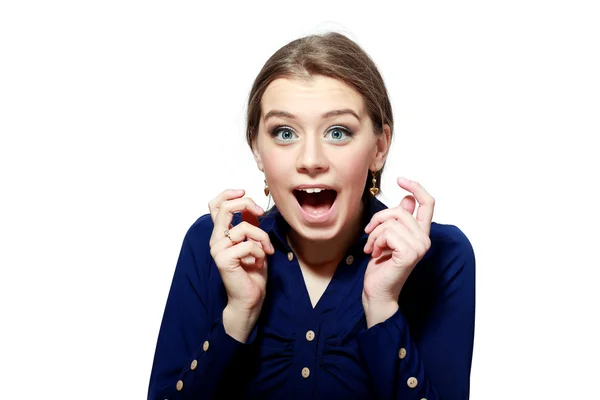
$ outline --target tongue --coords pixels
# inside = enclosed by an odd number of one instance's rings
[[[325,190],[319,193],[312,193],[310,194],[300,190],[297,194],[298,201],[303,210],[309,214],[317,216],[321,215],[327,212],[331,207],[335,199],[336,195],[335,191],[329,190]]]

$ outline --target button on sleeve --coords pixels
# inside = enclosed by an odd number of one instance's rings
[[[218,288],[210,278],[219,274],[210,255],[209,241],[213,226],[211,217],[207,214],[199,219],[188,231],[184,239],[175,270],[161,324],[154,357],[147,398],[154,400],[169,398],[179,392],[191,398],[204,397],[211,398],[214,393],[221,390],[230,366],[235,361],[237,366],[244,361],[239,357],[245,345],[238,342],[226,334],[222,322],[222,306],[214,300]],[[257,335],[253,329],[252,338]]]
[[[404,359],[406,357],[407,353],[405,348],[400,348],[399,353],[399,359]]]
[[[416,388],[418,384],[418,380],[414,377],[410,377],[407,381],[407,383],[408,387],[412,389]]]
[[[386,320],[367,329],[358,334],[359,349],[374,385],[376,397],[394,399],[462,400],[469,397],[470,371],[473,346],[475,298],[475,261],[472,247],[462,232],[453,226],[433,223],[431,230],[431,256],[423,259],[415,268],[420,274],[412,275],[406,283],[400,298],[401,304],[397,312]],[[431,301],[418,318],[412,318],[412,310],[401,301]],[[409,320],[402,314],[406,309]]]

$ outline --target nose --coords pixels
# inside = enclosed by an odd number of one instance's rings
[[[297,158],[296,165],[298,172],[305,173],[312,175],[328,170],[329,163],[324,150],[323,146],[318,135],[308,135],[301,145],[299,151]]]

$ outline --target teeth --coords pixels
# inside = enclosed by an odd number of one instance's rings
[[[303,191],[304,191],[308,193],[319,193],[324,189],[316,188],[309,188],[305,189],[299,189]]]

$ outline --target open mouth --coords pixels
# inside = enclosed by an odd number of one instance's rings
[[[333,205],[337,196],[337,191],[330,189],[303,189],[299,190],[294,190],[294,194],[301,208],[308,214],[314,216],[319,216],[327,213]]]

